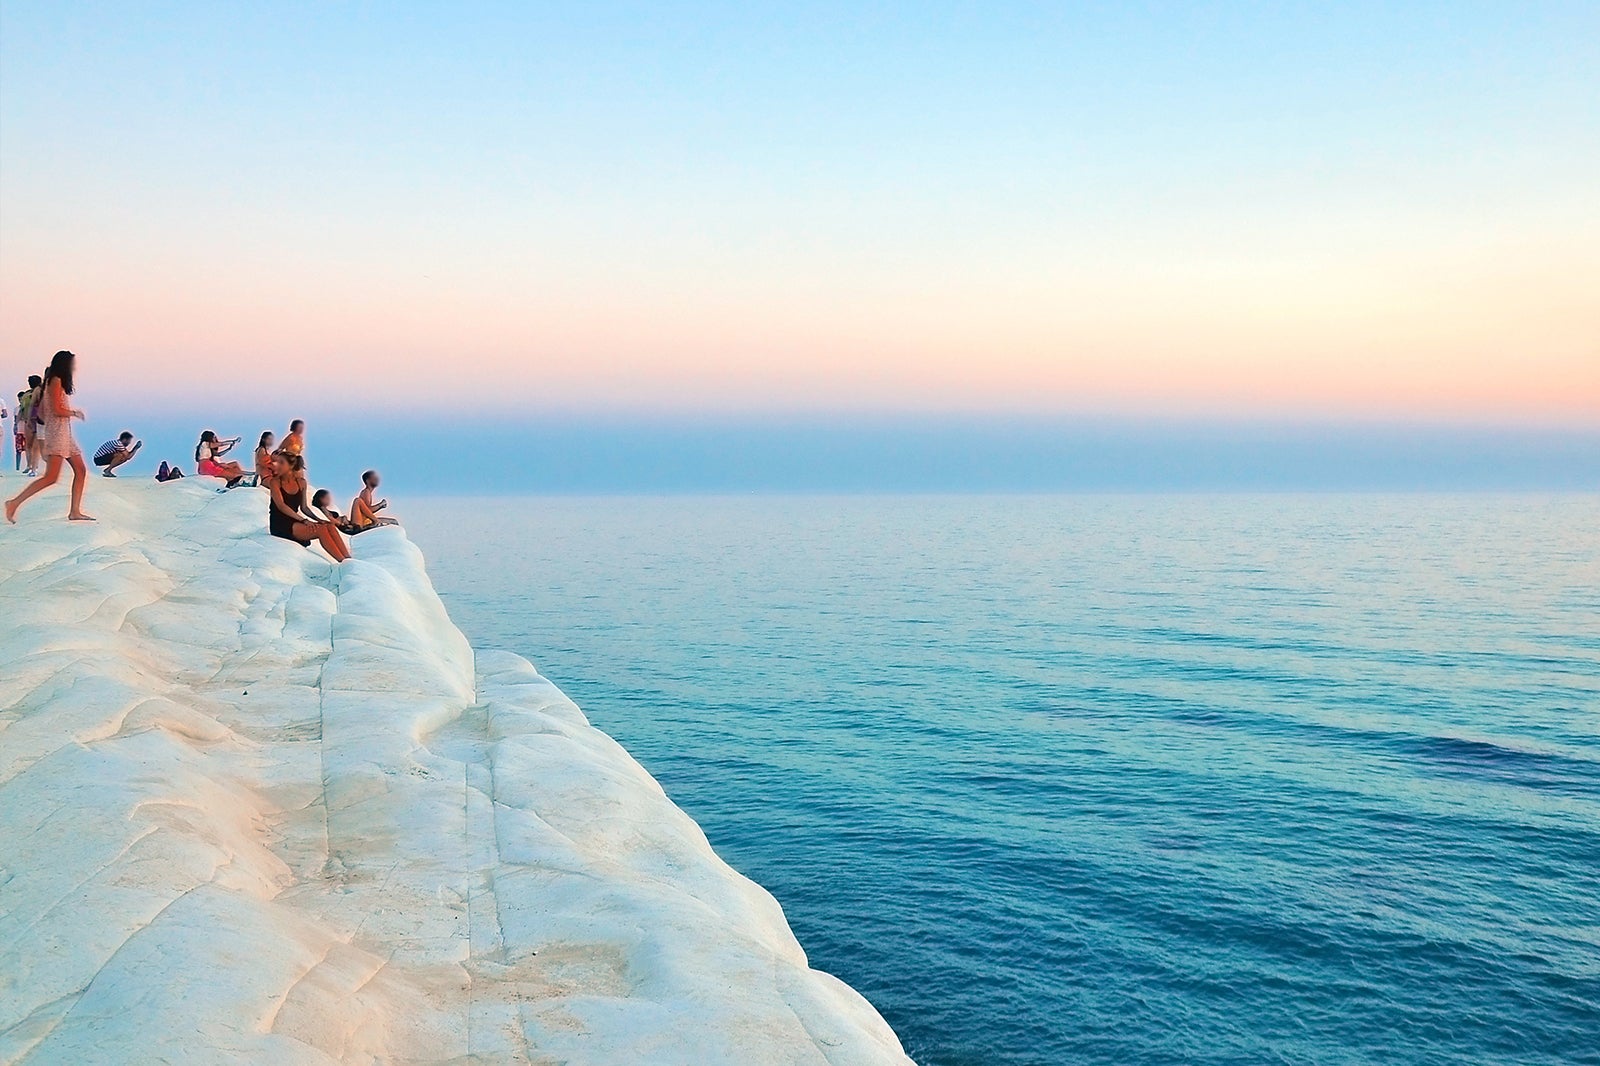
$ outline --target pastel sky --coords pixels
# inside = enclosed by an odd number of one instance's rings
[[[0,367],[16,378],[62,346],[78,351],[96,395],[173,405],[314,396],[373,408],[689,412],[1010,412],[1410,418],[1592,426],[1600,423],[1600,7],[1589,3],[1086,4],[894,3],[745,4],[5,3],[0,11]]]

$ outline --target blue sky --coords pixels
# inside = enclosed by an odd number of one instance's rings
[[[675,426],[854,419],[867,432],[900,419],[1161,424],[1464,426],[1600,430],[1600,9],[1593,4],[596,4],[50,4],[0,3],[0,372],[17,379],[61,346],[80,352],[86,406],[134,422],[183,412],[324,411],[381,421],[454,413],[460,422]]]

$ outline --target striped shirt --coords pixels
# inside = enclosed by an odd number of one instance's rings
[[[93,458],[97,462],[103,462],[111,458],[120,452],[128,450],[119,440],[112,440],[104,443],[95,453]]]

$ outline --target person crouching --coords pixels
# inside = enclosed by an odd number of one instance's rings
[[[136,441],[131,431],[123,431],[117,439],[105,442],[96,452],[92,458],[95,466],[104,468],[103,477],[116,477],[115,470],[130,461],[142,446],[142,441]]]

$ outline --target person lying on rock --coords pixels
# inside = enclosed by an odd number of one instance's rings
[[[350,521],[361,531],[383,525],[399,525],[398,519],[379,515],[388,505],[387,499],[375,499],[376,490],[382,482],[377,470],[368,470],[362,476],[363,488],[352,501]]]
[[[123,431],[117,439],[105,442],[94,454],[93,461],[97,467],[104,467],[103,477],[113,478],[117,476],[114,471],[119,467],[130,461],[142,446],[142,441],[136,441],[131,431]]]
[[[286,455],[280,452],[274,459],[273,479],[270,488],[269,531],[273,536],[294,541],[308,547],[312,540],[317,540],[334,560],[340,563],[351,558],[351,554],[336,524],[309,511],[303,461],[300,456]]]

